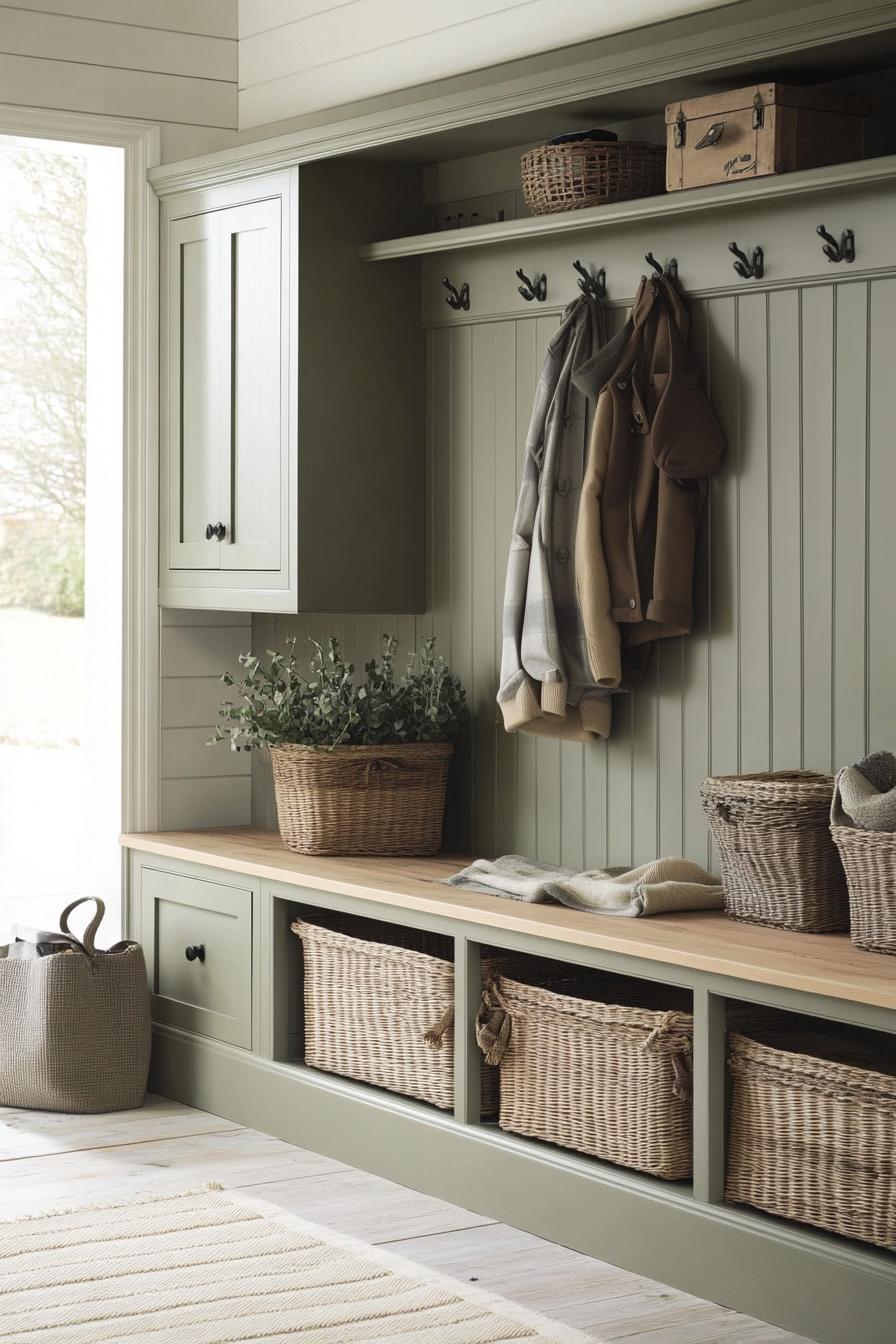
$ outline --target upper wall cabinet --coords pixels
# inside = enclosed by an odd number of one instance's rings
[[[386,192],[378,168],[375,191],[366,165],[336,163],[297,168],[168,198],[162,205],[161,276],[161,477],[160,602],[166,606],[263,611],[417,611],[423,607],[423,504],[422,357],[418,268],[411,261],[403,271],[363,265],[358,246],[387,220],[411,219],[420,195],[416,169],[397,169]]]

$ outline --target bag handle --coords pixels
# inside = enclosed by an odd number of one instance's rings
[[[60,915],[59,922],[61,931],[91,958],[95,952],[95,938],[105,914],[105,903],[101,898],[88,896],[79,898],[69,904]],[[68,917],[78,906],[92,901],[95,905],[97,911],[85,930],[82,940],[78,940],[71,932],[68,925]]]

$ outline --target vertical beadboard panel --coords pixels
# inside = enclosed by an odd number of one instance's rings
[[[473,689],[473,596],[474,580],[472,560],[473,510],[474,486],[472,464],[473,369],[472,360],[474,327],[464,326],[451,330],[452,393],[451,435],[450,439],[451,473],[450,501],[451,513],[450,578],[451,660],[453,669],[466,687],[470,698],[471,716],[475,713],[475,695]],[[458,786],[454,792],[450,835],[452,848],[466,851],[472,844],[472,726],[468,725],[457,746],[455,769]]]
[[[802,686],[803,653],[801,612],[802,574],[802,467],[801,400],[796,391],[795,374],[801,363],[801,329],[800,296],[797,291],[785,291],[769,295],[769,476],[770,512],[769,563],[772,576],[770,616],[772,767],[789,768],[803,759]]]
[[[706,309],[709,362],[712,372],[712,400],[726,435],[727,451],[720,473],[711,481],[710,617],[711,633],[710,666],[710,720],[711,752],[708,763],[710,773],[721,774],[738,771],[740,756],[739,577],[740,520],[739,515],[740,475],[740,390],[738,374],[738,298],[721,297],[710,300]]]
[[[859,759],[867,750],[865,718],[866,646],[866,593],[865,548],[859,543],[865,532],[867,477],[866,451],[868,436],[868,284],[844,284],[837,289],[835,365],[835,392],[833,577],[834,589],[833,630],[833,753],[836,766]]]
[[[738,299],[737,324],[739,431],[738,486],[739,696],[740,767],[747,772],[767,768],[770,751],[769,585],[769,491],[767,295],[753,294]]]
[[[707,774],[711,751],[711,640],[710,614],[712,575],[710,561],[713,526],[713,501],[711,491],[707,502],[705,520],[698,537],[695,562],[694,601],[694,626],[690,636],[682,640],[681,661],[681,771],[682,853],[704,863],[709,861],[709,836],[699,796],[700,784]],[[692,305],[692,349],[703,372],[707,391],[712,394],[713,370],[710,357],[707,304],[703,301]],[[673,851],[664,843],[664,854]],[[673,810],[666,806],[664,816]]]
[[[806,289],[802,296],[802,355],[801,378],[802,414],[802,592],[804,652],[802,685],[803,701],[804,764],[808,768],[827,770],[832,766],[833,513],[834,367],[836,299],[833,285]]]
[[[867,589],[867,738],[871,749],[893,748],[896,743],[896,630],[893,589],[896,570],[896,529],[893,506],[896,499],[896,454],[893,439],[893,351],[896,346],[896,279],[875,280],[871,286],[868,350],[870,359],[868,394],[869,416],[867,519],[868,534]]]
[[[499,668],[495,658],[495,595],[497,579],[494,533],[497,502],[495,473],[496,431],[497,323],[488,323],[472,327],[471,440],[471,542],[473,586],[472,593],[471,688],[473,723],[472,746],[472,843],[475,853],[493,853],[495,838],[494,782],[495,778],[495,692]]]
[[[693,347],[729,442],[725,464],[712,484],[696,560],[694,632],[658,647],[639,691],[616,697],[610,742],[579,745],[505,733],[496,713],[505,566],[535,383],[556,316],[528,316],[435,329],[426,335],[428,516],[427,573],[428,613],[421,617],[255,617],[254,639],[258,647],[281,643],[285,634],[339,634],[357,663],[373,654],[382,633],[398,634],[406,648],[431,631],[469,690],[470,731],[458,751],[445,844],[486,854],[513,851],[575,866],[619,865],[679,852],[706,864],[713,854],[698,797],[706,773],[807,765],[828,769],[896,740],[896,636],[892,620],[896,543],[891,504],[896,495],[896,457],[892,450],[890,353],[896,343],[896,278],[754,292],[747,287],[692,302]],[[265,766],[257,765],[255,783],[255,820],[274,819]]]

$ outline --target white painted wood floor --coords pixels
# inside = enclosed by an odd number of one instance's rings
[[[212,1181],[244,1190],[319,1223],[379,1245],[459,1279],[472,1282],[585,1331],[596,1341],[624,1341],[628,1344],[808,1344],[799,1337],[323,1157],[214,1116],[159,1097],[150,1097],[142,1110],[102,1116],[74,1116],[0,1108],[0,1217],[163,1191],[188,1189]]]

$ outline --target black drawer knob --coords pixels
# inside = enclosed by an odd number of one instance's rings
[[[205,949],[204,945],[188,945],[185,950],[185,955],[188,962],[198,961],[204,963],[205,959]]]
[[[215,524],[209,523],[206,528],[205,535],[207,540],[217,539],[222,542],[226,534],[226,527],[221,521]]]

